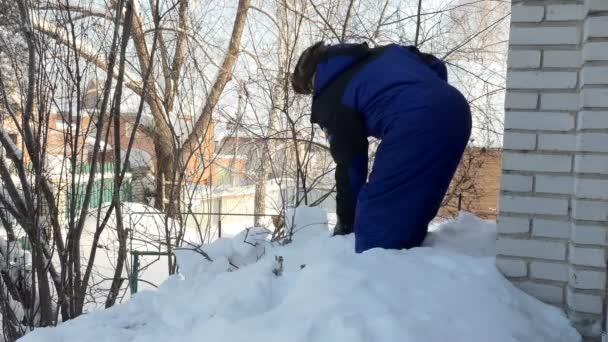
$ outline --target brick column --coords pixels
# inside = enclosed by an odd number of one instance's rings
[[[586,0],[580,79],[580,97],[576,131],[576,154],[574,164],[574,196],[572,204],[572,229],[569,260],[569,280],[566,301],[569,315],[575,324],[585,333],[588,327],[601,320],[605,308],[606,270],[606,254],[608,223],[608,68],[608,1],[604,0]],[[586,335],[594,335],[590,332]]]
[[[526,1],[514,1],[513,7],[507,82],[503,167],[498,224],[497,265],[506,276],[522,289],[546,302],[565,308],[573,322],[585,336],[597,339],[604,309],[608,206],[608,0],[562,1]]]

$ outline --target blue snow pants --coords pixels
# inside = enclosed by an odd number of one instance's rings
[[[444,86],[428,90],[427,106],[414,111],[406,110],[400,115],[392,115],[385,129],[375,156],[372,172],[366,185],[362,188],[357,200],[355,219],[355,248],[358,253],[374,248],[400,249],[420,246],[426,237],[430,221],[435,217],[468,142],[471,130],[471,117],[470,110],[465,98],[455,89],[446,84]],[[404,109],[409,105],[404,102]]]

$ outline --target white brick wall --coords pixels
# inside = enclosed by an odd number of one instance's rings
[[[523,277],[527,276],[527,269],[526,264],[524,261],[517,259],[504,258],[498,257],[496,262],[499,269],[506,275],[510,277]]]
[[[605,60],[608,55],[608,42],[592,42],[590,43],[586,43],[583,49],[583,61],[590,61]]]
[[[580,224],[574,224],[572,231],[572,241],[576,243],[583,244],[606,245],[607,239],[607,227],[597,225],[593,226]]]
[[[578,125],[579,129],[608,129],[608,111],[581,111],[578,116]]]
[[[541,52],[538,50],[510,50],[508,55],[509,65],[512,68],[539,68],[541,63]]]
[[[608,220],[608,202],[602,201],[585,200],[577,199],[573,201],[572,208],[573,206],[572,214],[573,218],[583,220],[601,221]]]
[[[557,51],[544,51],[543,62],[543,67],[556,68],[576,68],[580,66],[581,60],[581,50],[559,50]]]
[[[513,27],[511,31],[511,36],[510,41],[512,45],[567,45],[578,44],[580,41],[580,32],[577,26],[566,26],[564,27]]]
[[[541,94],[541,109],[548,110],[560,110],[575,111],[579,109],[579,101],[580,95],[577,93],[551,93],[547,94]]]
[[[530,229],[530,219],[528,218],[512,217],[502,216],[498,218],[497,229],[499,233],[505,234],[522,233],[528,233]]]
[[[559,21],[580,20],[585,17],[584,5],[566,4],[560,4],[558,5],[548,5],[546,12],[546,20],[551,21]]]
[[[546,130],[563,131],[571,130],[575,128],[575,120],[573,115],[568,113],[552,112],[507,112],[505,119],[505,128],[510,129]]]
[[[538,104],[538,94],[534,93],[526,93],[510,91],[507,91],[505,101],[505,109],[535,109]]]
[[[579,150],[583,152],[608,152],[608,133],[578,133],[577,138],[578,142],[577,142]]]
[[[538,139],[538,149],[548,151],[576,151],[577,145],[577,138],[576,134],[539,134]]]
[[[567,221],[560,221],[544,219],[535,218],[533,221],[533,236],[541,237],[545,237],[566,239],[570,238],[571,234],[571,223]]]
[[[603,301],[601,296],[584,293],[578,293],[573,291],[570,288],[567,292],[567,304],[572,308],[578,311],[588,313],[601,314],[602,312]]]
[[[608,11],[608,2],[605,1],[607,0],[588,0],[586,1],[585,2],[585,6],[588,11],[591,12]]]
[[[588,290],[603,290],[605,287],[605,273],[601,271],[597,271],[581,269],[574,267],[570,271],[570,283],[574,286],[579,289]]]
[[[581,92],[581,102],[584,107],[608,107],[608,89],[602,88],[599,89],[595,88],[591,88],[587,89],[583,89]]]
[[[572,157],[567,155],[529,153],[523,154],[524,153],[504,152],[503,155],[503,170],[532,171],[559,172],[571,172]]]
[[[577,154],[575,162],[575,172],[580,173],[591,173],[608,174],[608,155],[582,154]]]
[[[503,149],[524,150],[534,150],[536,147],[536,135],[528,133],[506,132],[503,138]]]
[[[605,267],[606,254],[604,248],[595,247],[591,247],[571,245],[570,248],[570,262],[575,265],[583,266],[598,267]]]
[[[586,20],[585,25],[585,32],[584,39],[587,39],[591,37],[608,37],[608,30],[605,29],[608,27],[608,16],[602,16],[600,17],[591,17]]]
[[[530,240],[518,239],[499,237],[497,241],[497,254],[501,255],[525,257],[552,260],[565,260],[566,256],[566,247],[565,243],[552,241]]]
[[[544,6],[531,6],[515,5],[512,7],[511,18],[511,22],[539,22],[543,20],[544,14]]]
[[[511,71],[507,78],[507,87],[514,89],[572,89],[576,87],[577,83],[577,73],[568,71]]]
[[[508,191],[512,191],[525,192],[532,191],[533,183],[533,177],[524,175],[503,174],[501,177],[501,189]]]
[[[575,181],[575,189],[576,193],[579,198],[600,199],[608,200],[608,179],[591,179],[577,178]]]
[[[603,298],[606,287],[606,260],[608,248],[608,38],[608,0],[520,0],[513,7],[508,65],[504,146],[497,247],[499,269],[525,291],[545,301],[565,307],[577,328],[599,341],[598,334],[592,335],[589,327],[603,321]]]
[[[535,191],[541,193],[568,194],[574,194],[574,178],[571,176],[564,176],[542,175],[536,175],[535,178]]]
[[[583,70],[581,76],[581,80],[584,85],[590,84],[608,84],[608,66],[586,66]]]
[[[568,274],[569,270],[567,265],[563,263],[550,262],[540,261],[530,261],[530,277],[534,279],[538,279],[558,281],[567,282],[569,279]]]
[[[566,215],[568,212],[568,200],[563,198],[547,198],[527,196],[501,195],[499,205],[500,209],[507,212],[518,213],[542,214],[553,215]]]
[[[564,291],[563,287],[550,284],[541,283],[529,281],[524,282],[515,282],[520,288],[538,298],[549,303],[560,304],[564,302]]]

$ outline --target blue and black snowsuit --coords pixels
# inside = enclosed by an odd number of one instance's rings
[[[319,124],[329,135],[331,153],[336,163],[337,215],[341,223],[354,226],[357,253],[376,247],[398,249],[420,246],[427,234],[427,226],[437,212],[469,139],[471,128],[471,116],[468,102],[459,91],[447,83],[447,69],[441,61],[430,55],[422,54],[415,48],[396,45],[368,48],[366,44],[346,44],[329,47],[316,67],[311,122]],[[373,168],[367,184],[368,142],[370,135],[381,140],[375,156]]]

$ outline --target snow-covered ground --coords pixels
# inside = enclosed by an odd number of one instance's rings
[[[266,238],[267,232],[261,229],[252,229],[229,239],[221,239],[197,251],[183,250],[177,252],[182,274],[169,279],[156,291],[141,291],[128,302],[104,311],[96,311],[55,328],[38,329],[22,338],[23,342],[82,341],[214,341],[280,342],[339,341],[357,342],[424,341],[580,341],[580,337],[560,310],[544,304],[517,289],[499,274],[494,265],[495,224],[480,220],[468,214],[461,214],[459,218],[435,226],[424,247],[401,251],[376,249],[358,255],[353,252],[353,236],[330,238],[326,223],[319,221],[319,213],[312,209],[304,209],[296,215],[293,242],[284,246],[270,244]]]
[[[122,206],[124,228],[130,231],[127,249],[131,251],[165,251],[161,246],[165,241],[166,234],[165,229],[166,224],[174,236],[178,225],[171,219],[165,222],[166,216],[153,208],[142,204],[124,202]],[[86,307],[87,311],[103,308],[110,284],[114,274],[119,244],[116,229],[116,216],[114,212],[110,217],[106,228],[100,236],[95,262],[95,266],[91,278],[91,283],[95,285],[96,291],[90,291]],[[148,256],[142,257],[140,259],[140,279],[145,280],[138,283],[139,289],[155,289],[151,284],[159,284],[168,278],[167,257]],[[103,219],[108,207],[107,205],[102,208],[100,215],[97,210],[91,210],[86,218],[83,234],[81,239],[82,247],[81,253],[84,261],[88,260],[95,230],[98,224],[98,219]],[[128,288],[129,282],[124,282],[122,290],[119,295],[119,301],[129,300],[130,295]],[[124,272],[125,277],[130,276],[131,266],[131,257],[129,253]]]

